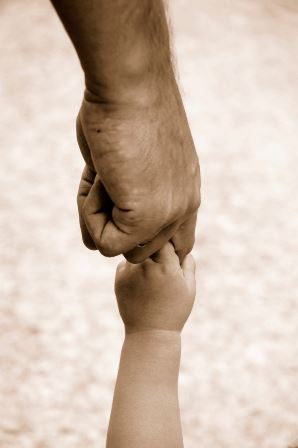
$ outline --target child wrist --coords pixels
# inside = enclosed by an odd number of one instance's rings
[[[157,350],[163,347],[176,347],[180,348],[181,344],[181,333],[178,331],[159,329],[146,329],[138,331],[133,331],[125,329],[125,340],[133,343],[140,344],[144,347],[149,347],[153,346]]]

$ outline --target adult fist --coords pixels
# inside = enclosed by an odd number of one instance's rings
[[[167,240],[171,240],[181,261],[193,246],[197,210],[200,203],[200,173],[198,160],[178,88],[174,81],[166,88],[152,89],[148,99],[148,93],[136,92],[136,101],[102,102],[94,101],[92,97],[85,96],[77,121],[77,135],[80,148],[86,163],[80,184],[78,195],[78,204],[83,241],[89,249],[98,249],[104,256],[113,256],[123,253],[130,262],[137,263],[141,262],[164,246]]]

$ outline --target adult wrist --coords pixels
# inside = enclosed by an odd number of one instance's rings
[[[104,104],[125,105],[131,105],[149,107],[159,102],[161,98],[168,92],[173,91],[173,86],[176,82],[173,70],[167,78],[155,76],[149,74],[145,74],[141,77],[133,77],[127,76],[115,77],[105,82],[101,82],[100,78],[92,77],[85,77],[85,91],[84,96],[87,101]]]

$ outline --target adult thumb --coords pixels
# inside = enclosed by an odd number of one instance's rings
[[[92,238],[99,251],[105,256],[112,257],[129,251],[135,247],[139,242],[141,237],[135,232],[128,230],[128,226],[125,226],[125,230],[120,228],[118,223],[115,222],[114,217],[124,212],[118,208],[112,201],[98,175],[97,175],[86,199],[85,200],[82,212],[85,223]]]

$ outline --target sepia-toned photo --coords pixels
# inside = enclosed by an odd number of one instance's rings
[[[0,448],[298,448],[298,0],[0,0],[0,170]]]

